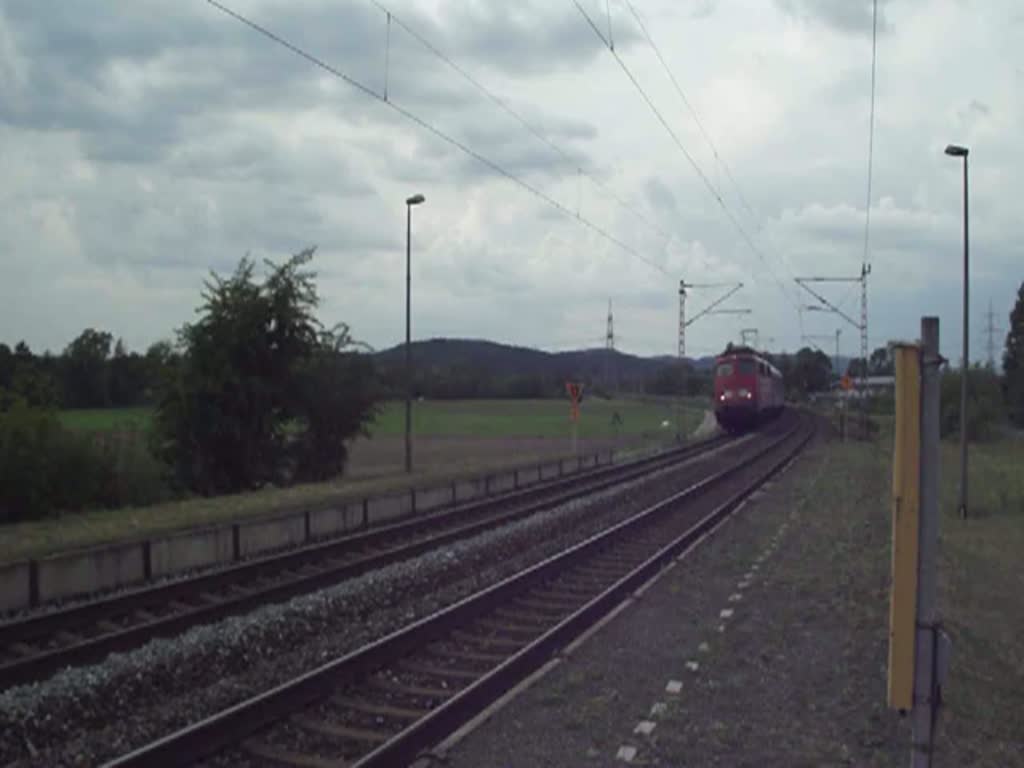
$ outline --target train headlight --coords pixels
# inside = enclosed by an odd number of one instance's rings
[[[752,393],[747,389],[741,388],[738,392],[739,397],[746,399],[752,399]]]
[[[730,399],[734,396],[733,390],[726,389],[721,396],[721,400]]]

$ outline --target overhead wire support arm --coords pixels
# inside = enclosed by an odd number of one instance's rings
[[[814,297],[831,312],[840,316],[856,329],[861,330],[862,326],[821,294],[810,287],[805,283],[810,282],[847,282],[851,280],[850,278],[795,278],[795,282]],[[806,309],[821,309],[818,307],[809,307]],[[861,278],[852,278],[858,282]]]
[[[684,326],[688,326],[705,315],[713,314],[730,314],[749,313],[749,310],[730,310],[726,309],[715,311],[718,307],[736,293],[744,286],[741,282],[737,284],[732,284],[730,290],[692,317],[685,321]],[[683,283],[680,288],[718,287],[723,284],[687,284]]]

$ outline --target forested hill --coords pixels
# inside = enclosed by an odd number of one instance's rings
[[[663,388],[668,395],[673,384],[673,356],[641,357],[616,351],[597,349],[551,352],[482,340],[460,339],[433,339],[413,343],[412,348],[417,394],[438,397],[508,396],[522,397],[559,395],[566,380],[581,380],[602,391],[611,385],[622,391],[658,393]],[[389,389],[399,390],[403,381],[404,344],[375,353],[378,370]],[[708,357],[690,361],[695,373],[708,372],[714,361]]]

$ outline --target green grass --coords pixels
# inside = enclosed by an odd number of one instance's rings
[[[152,421],[152,409],[147,407],[137,408],[83,409],[66,410],[59,412],[59,417],[62,424],[69,429],[98,432],[145,429]]]
[[[470,400],[413,402],[413,430],[417,436],[497,437],[555,437],[567,435],[570,429],[568,400]],[[674,407],[666,402],[631,400],[611,401],[593,399],[582,402],[578,430],[579,437],[608,437],[617,435],[640,435],[662,431],[661,424],[665,419],[674,424]],[[152,419],[152,410],[148,408],[65,410],[60,413],[61,422],[68,428],[86,431],[110,431],[148,428]],[[369,430],[373,436],[394,436],[404,434],[404,402],[388,401]],[[689,400],[683,404],[683,429],[688,432],[696,428],[702,417],[703,401]],[[622,420],[617,432],[613,420],[613,412],[618,412]]]
[[[569,404],[567,400],[465,400],[461,401],[426,401],[413,403],[413,434],[424,436],[520,437],[561,437],[570,433]],[[669,404],[631,400],[610,401],[593,399],[581,403],[578,430],[579,437],[609,437],[617,435],[640,435],[663,431],[661,424],[666,420],[674,424],[674,412]],[[404,402],[387,402],[371,428],[371,433],[376,436],[390,436],[404,434]],[[687,404],[682,410],[684,431],[690,432],[699,424],[703,413]],[[622,422],[617,428],[613,421],[613,415],[617,411]]]
[[[947,442],[942,445],[940,579],[939,608],[954,643],[947,697],[948,708],[939,726],[938,754],[943,765],[1024,765],[1024,647],[1019,640],[1024,634],[1024,566],[1024,441],[1008,439],[969,446],[969,520],[960,520],[956,513],[959,483],[959,456],[956,442]]]

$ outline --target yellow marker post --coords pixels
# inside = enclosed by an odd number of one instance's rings
[[[890,708],[906,711],[913,707],[914,686],[920,502],[921,394],[920,348],[916,345],[903,344],[894,346],[895,372],[895,431],[892,488],[892,581],[891,585],[888,672],[888,704]]]

